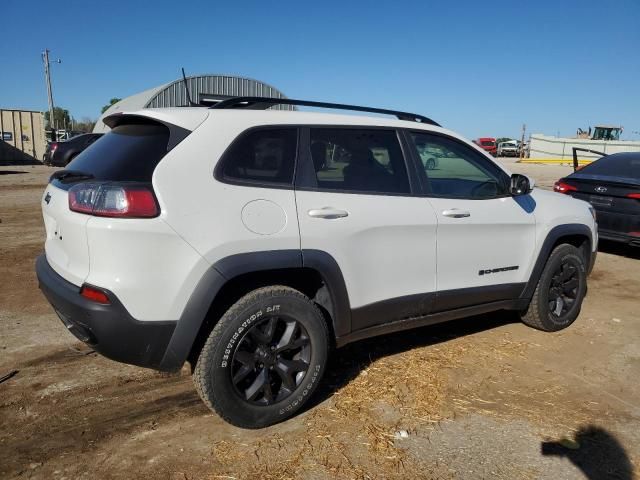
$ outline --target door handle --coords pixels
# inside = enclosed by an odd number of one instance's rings
[[[470,217],[470,212],[461,210],[454,208],[451,209],[442,211],[442,215],[444,216],[452,218],[461,218]]]
[[[318,209],[313,209],[308,211],[308,216],[315,218],[333,219],[342,218],[348,216],[348,212],[343,210],[336,209],[331,207],[325,207]]]

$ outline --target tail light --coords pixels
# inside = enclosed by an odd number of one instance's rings
[[[110,301],[107,295],[101,290],[91,286],[85,284],[81,288],[80,295],[87,299],[97,303],[104,304],[110,304]]]
[[[640,199],[640,193],[631,193],[626,196],[629,198],[636,199]]]
[[[153,190],[148,185],[128,184],[108,184],[82,183],[72,187],[69,191],[68,198],[70,210],[80,213],[103,217],[134,218],[148,218],[155,217],[160,213]]]
[[[566,183],[562,181],[556,181],[554,185],[554,191],[561,193],[565,193],[566,194],[571,191],[577,191],[577,188],[572,185]]]
[[[58,145],[57,141],[50,144],[50,152],[52,153],[57,149]]]

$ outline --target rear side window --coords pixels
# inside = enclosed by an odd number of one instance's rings
[[[297,146],[297,128],[284,128],[282,129],[264,129],[251,131],[239,137],[224,154],[218,171],[223,181],[247,183],[292,185],[294,175]]]
[[[162,158],[166,156],[170,133],[167,127],[157,124],[131,124],[117,126],[96,141],[74,159],[65,169],[70,170],[75,170],[92,175],[97,180],[150,182],[155,168]]]
[[[311,128],[310,133],[310,148],[317,181],[317,187],[321,189],[351,192],[391,193],[408,194],[410,189],[405,163],[396,132],[392,130],[381,130],[318,128]]]

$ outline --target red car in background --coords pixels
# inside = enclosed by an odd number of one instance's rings
[[[491,137],[480,137],[480,138],[473,140],[473,142],[489,153],[495,157],[497,154],[497,148],[496,139]]]

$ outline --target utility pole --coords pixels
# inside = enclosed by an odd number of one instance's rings
[[[521,161],[524,157],[524,143],[526,128],[526,124],[523,124],[522,127],[521,139],[520,144],[520,159]]]
[[[52,132],[51,135],[52,136],[51,140],[56,142],[56,128],[54,116],[54,106],[52,90],[51,81],[50,70],[49,49],[44,49],[46,50],[42,53],[42,57],[44,64],[46,85],[47,85],[48,100],[49,110],[49,125]],[[53,63],[61,63],[60,58]]]

